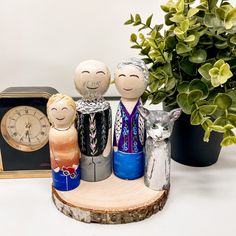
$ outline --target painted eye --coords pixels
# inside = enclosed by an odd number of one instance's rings
[[[166,126],[162,128],[164,129],[162,130],[167,131],[168,129],[168,127]]]
[[[158,124],[155,124],[155,122],[152,126],[153,129],[158,128]]]

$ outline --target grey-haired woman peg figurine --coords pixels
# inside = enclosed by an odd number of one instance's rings
[[[150,111],[140,106],[139,111],[141,115],[145,120],[145,125],[147,132],[147,138],[145,146],[145,168],[144,181],[146,186],[154,190],[160,191],[169,189],[170,183],[170,169],[171,147],[169,139],[171,135],[174,123],[179,117],[181,113],[181,109],[177,108],[169,112],[163,111]]]
[[[115,84],[118,91],[121,95],[120,103],[119,103],[116,115],[114,131],[113,150],[114,148],[113,157],[113,166],[114,174],[123,179],[132,180],[143,176],[144,172],[144,158],[143,147],[145,142],[144,119],[140,115],[138,109],[141,104],[140,97],[144,92],[148,83],[149,74],[148,69],[142,60],[136,58],[132,58],[118,64],[115,74]]]
[[[112,114],[110,105],[102,96],[108,89],[110,82],[110,74],[109,70],[105,64],[99,61],[93,60],[87,60],[79,64],[76,70],[75,81],[75,86],[78,91],[83,97],[77,103],[77,120],[78,140],[81,153],[81,179],[92,182],[99,181],[105,179],[111,175],[112,169],[111,159],[112,153]]]

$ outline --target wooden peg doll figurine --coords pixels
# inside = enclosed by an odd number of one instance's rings
[[[139,109],[141,116],[143,116],[145,120],[145,125],[147,132],[147,138],[145,146],[145,168],[144,181],[146,186],[154,190],[160,191],[164,190],[168,190],[170,185],[170,169],[171,147],[169,139],[171,135],[174,123],[179,117],[181,113],[180,107],[169,112],[163,111],[149,111],[141,106]]]
[[[80,182],[80,172],[79,163],[80,153],[78,145],[78,136],[77,131],[74,124],[76,115],[76,107],[75,103],[71,97],[61,94],[56,94],[49,98],[47,105],[47,112],[49,120],[52,125],[49,132],[49,142],[51,162],[53,183],[53,187],[61,191],[67,191],[72,190],[79,186]]]
[[[93,60],[88,60],[79,64],[76,70],[75,81],[75,86],[78,92],[83,96],[77,103],[77,113],[78,121],[77,119],[78,140],[81,153],[81,179],[92,182],[103,180],[107,178],[111,175],[112,171],[111,157],[112,155],[112,114],[110,104],[103,98],[103,94],[107,91],[110,83],[110,74],[109,70],[105,64],[99,61]]]
[[[121,95],[120,103],[119,103],[115,121],[113,147],[114,145],[113,160],[113,169],[115,175],[121,178],[130,180],[140,178],[144,173],[144,157],[143,148],[145,141],[144,119],[139,113],[138,109],[141,104],[140,96],[144,93],[148,83],[149,74],[148,69],[143,61],[132,57],[130,60],[124,61],[118,64],[115,74],[115,84],[118,91]]]

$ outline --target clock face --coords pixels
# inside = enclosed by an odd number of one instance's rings
[[[4,116],[1,123],[1,131],[4,138],[7,143],[15,149],[27,152],[35,151],[41,148],[48,143],[48,136],[50,125],[47,118],[44,113],[37,109],[33,107],[29,106],[18,106],[9,110]]]

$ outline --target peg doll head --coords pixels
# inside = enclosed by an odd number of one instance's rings
[[[48,118],[53,127],[57,129],[62,129],[62,130],[70,128],[73,123],[74,123],[76,116],[76,105],[73,99],[70,97],[66,95],[60,94],[59,93],[50,97],[47,104],[47,110]]]
[[[77,91],[85,98],[89,100],[94,100],[92,99],[100,98],[107,90],[109,86],[110,82],[110,72],[107,66],[102,62],[94,60],[89,60],[81,62],[78,66],[77,66],[74,80]]]
[[[139,59],[135,58],[131,58],[130,60],[122,61],[122,62],[118,64],[117,69],[115,73],[115,84],[118,91],[121,95],[123,97],[129,99],[134,99],[138,98],[143,94],[146,89],[148,84],[149,74],[148,69],[143,61]]]

